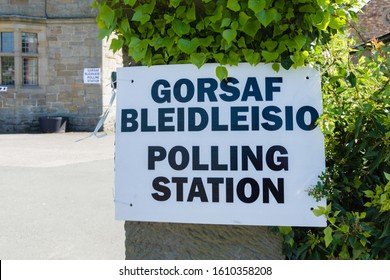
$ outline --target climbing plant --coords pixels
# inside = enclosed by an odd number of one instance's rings
[[[376,41],[357,47],[353,40],[343,36],[335,39],[327,47],[327,51],[313,58],[321,68],[324,105],[324,113],[320,119],[319,124],[325,136],[327,167],[318,184],[310,188],[308,193],[317,198],[326,197],[329,205],[314,210],[313,213],[318,216],[324,215],[329,223],[325,229],[283,227],[278,230],[284,235],[284,247],[287,257],[293,259],[390,259],[390,84],[390,47]]]
[[[232,0],[163,0],[159,1],[127,0],[103,0],[93,2],[93,6],[99,9],[97,20],[101,32],[100,37],[105,38],[112,34],[116,35],[111,44],[111,49],[115,52],[125,46],[130,57],[143,65],[191,63],[199,67],[208,62],[215,62],[222,65],[216,69],[219,79],[226,78],[227,72],[223,65],[235,65],[244,61],[254,65],[261,62],[272,63],[275,70],[279,69],[280,65],[286,69],[305,65],[313,53],[320,52],[333,35],[344,30],[346,23],[356,16],[352,8],[356,6],[358,0],[248,0],[244,1]]]

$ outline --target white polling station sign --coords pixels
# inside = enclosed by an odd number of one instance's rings
[[[120,68],[117,72],[117,113],[115,167],[115,194],[116,218],[120,220],[215,224],[311,226],[326,226],[325,217],[316,217],[311,209],[326,205],[324,200],[318,202],[308,195],[307,189],[316,184],[319,176],[325,169],[324,143],[323,136],[315,122],[322,112],[320,73],[310,67],[275,72],[268,63],[255,66],[244,63],[229,68],[229,79],[220,82],[215,75],[216,64],[207,64],[199,69],[192,65],[174,65]]]
[[[84,68],[83,77],[84,84],[100,84],[101,78],[101,69],[99,68]]]

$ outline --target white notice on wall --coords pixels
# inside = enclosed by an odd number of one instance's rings
[[[317,184],[319,176],[325,169],[324,138],[316,122],[322,111],[320,72],[309,67],[275,72],[269,64],[255,66],[243,63],[233,67],[228,67],[229,78],[220,82],[215,74],[216,64],[207,64],[199,69],[193,65],[174,65],[143,67],[128,67],[118,69],[115,175],[115,194],[116,218],[120,220],[215,224],[298,226],[326,226],[325,217],[316,217],[311,210],[327,205],[325,200],[317,201],[308,194],[308,189]]]
[[[99,68],[84,68],[84,84],[100,84],[101,78],[101,69]]]
[[[7,92],[8,88],[4,86],[0,86],[0,92]]]

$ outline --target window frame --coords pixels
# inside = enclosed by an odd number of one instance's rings
[[[0,85],[11,87],[40,87],[40,71],[39,67],[41,55],[39,49],[40,34],[41,30],[34,30],[27,28],[0,28],[0,38],[2,33],[13,33],[13,53],[7,52],[2,52],[2,46],[0,43]],[[3,81],[2,62],[3,57],[14,57],[13,83],[7,83]],[[33,50],[32,52],[28,51],[25,51],[23,44],[23,36],[26,34],[35,34],[32,36],[34,42],[32,42]],[[25,61],[32,60],[33,61],[29,69],[34,71],[27,78],[26,76],[27,70]],[[33,81],[31,82],[25,82],[27,81]]]
[[[38,71],[39,71],[38,47],[38,33],[34,32],[22,31],[21,34],[20,38],[21,42],[21,46],[22,78],[22,85],[25,86],[38,86],[39,84],[39,78],[38,80],[39,75]],[[27,36],[27,39],[31,38],[36,42],[32,42],[32,51],[30,51],[26,46],[26,42],[25,44],[24,39],[27,34],[31,35],[35,35],[34,38],[30,37]],[[31,61],[36,63],[33,63],[32,67],[34,67],[33,72],[27,79],[26,74],[27,71],[25,63],[27,61]],[[25,82],[28,80],[33,80],[33,83],[29,83]]]
[[[15,52],[15,33],[12,31],[1,31],[0,34],[0,53],[7,54],[7,53],[10,54],[14,54]],[[13,47],[12,45],[12,50],[11,52],[3,51],[3,34],[5,34],[6,33],[11,33],[13,38],[12,41]]]
[[[16,81],[15,80],[15,32],[12,30],[5,29],[7,30],[0,30],[0,85],[5,86],[14,86]],[[13,83],[7,83],[3,81],[3,58],[13,58],[13,70],[10,70],[14,72],[13,77]],[[12,43],[13,43],[12,52],[8,52],[4,51],[3,53],[3,33],[11,33],[13,34],[13,38]]]

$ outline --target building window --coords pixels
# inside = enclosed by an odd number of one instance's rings
[[[14,32],[1,32],[0,35],[0,85],[14,85],[15,81],[15,65],[13,53],[14,53]]]
[[[0,32],[0,72],[1,70],[0,81],[0,85],[13,85],[38,86],[38,34],[30,32],[21,32],[16,33],[12,32]],[[19,77],[17,81],[16,81],[15,77]],[[16,46],[20,46],[17,49]]]
[[[14,33],[12,32],[1,32],[0,41],[1,48],[1,53],[14,53]]]
[[[38,40],[37,33],[31,33],[23,32],[22,35],[22,53],[26,53],[37,54],[38,52]]]
[[[23,76],[22,74],[23,85],[38,85],[38,57],[25,57],[26,54],[32,55],[38,53],[38,38],[37,33],[32,33],[22,32],[21,44],[22,48],[23,64]]]
[[[24,57],[23,60],[23,85],[38,85],[38,59],[29,57],[28,58]]]
[[[14,85],[15,83],[15,76],[14,57],[9,57],[3,56],[5,57],[1,57],[0,63],[1,69],[0,84],[3,85]]]

